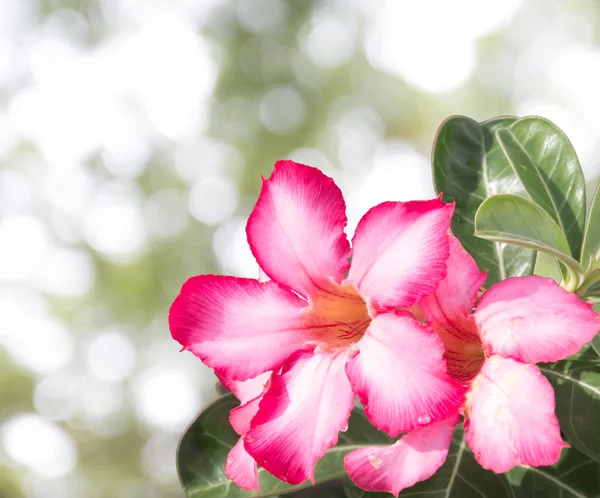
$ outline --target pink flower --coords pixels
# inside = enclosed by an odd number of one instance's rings
[[[483,294],[474,312],[478,292],[486,277],[456,239],[451,236],[447,275],[433,294],[423,299],[420,305],[428,322],[438,333],[444,342],[449,372],[454,379],[468,386],[465,402],[460,411],[463,416],[466,439],[480,465],[497,473],[504,473],[517,465],[540,466],[556,464],[566,444],[562,441],[558,421],[554,412],[555,402],[553,388],[533,363],[557,361],[575,353],[600,330],[599,318],[590,305],[558,286],[553,280],[536,276],[510,278],[496,284]],[[409,433],[390,447],[369,447],[354,451],[345,457],[345,467],[352,480],[366,490],[387,491],[397,495],[400,491],[432,476],[445,461],[454,429],[460,418],[457,411],[446,419]]]
[[[338,439],[338,431],[345,431],[356,393],[365,406],[365,412],[374,425],[394,436],[449,417],[463,401],[464,388],[448,376],[442,341],[434,331],[416,321],[406,310],[434,290],[445,275],[449,248],[447,235],[453,207],[438,200],[384,203],[372,208],[359,223],[352,242],[352,253],[344,231],[347,221],[342,193],[332,180],[316,169],[289,161],[278,162],[270,179],[264,181],[261,194],[247,224],[248,241],[258,264],[271,281],[204,275],[188,279],[170,310],[169,323],[173,337],[223,378],[243,381],[273,371],[269,388],[260,396],[257,410],[248,427],[237,431],[245,435],[237,451],[248,453],[259,464],[280,479],[295,484],[314,477],[314,464]],[[256,489],[257,483],[245,482],[246,489]]]

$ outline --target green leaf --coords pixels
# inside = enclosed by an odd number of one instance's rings
[[[571,255],[575,258],[579,258],[585,221],[585,178],[575,151],[570,141],[560,129],[548,120],[534,116],[520,119],[512,123],[508,129],[500,129],[496,131],[496,137],[507,159],[520,179],[530,199],[544,209],[560,227],[568,241]]]
[[[229,411],[239,404],[232,394],[227,394],[217,400],[200,413],[182,435],[177,453],[177,466],[181,483],[189,498],[236,498],[272,496],[297,490],[310,486],[310,481],[297,486],[292,486],[277,479],[259,468],[260,494],[248,492],[238,487],[229,480],[223,471],[228,452],[236,443],[239,436],[234,432],[229,423]],[[327,454],[317,463],[315,471],[315,483],[322,483],[342,478],[346,475],[343,468],[343,458],[347,452],[365,445],[382,444],[390,444],[394,441],[373,427],[365,417],[363,410],[355,407],[350,418],[348,431],[339,434],[339,442],[337,446],[328,450]]]
[[[476,260],[480,268],[488,271],[487,287],[507,277],[514,276],[528,275],[533,272],[535,261],[535,252],[521,247],[500,244],[474,237],[474,222],[475,214],[481,203],[488,197],[495,194],[508,193],[526,195],[523,186],[498,145],[494,132],[500,128],[509,126],[517,121],[517,117],[503,117],[480,123],[463,116],[455,116],[444,121],[438,131],[433,148],[433,174],[436,191],[442,193],[444,202],[456,202],[455,213],[452,220],[452,230],[467,250]]]
[[[561,458],[557,464],[551,467],[517,467],[508,473],[508,478],[512,485],[517,498],[546,498],[550,497],[565,498],[600,498],[600,464],[592,460],[573,448],[563,450]]]
[[[600,334],[597,334],[591,343],[591,346],[599,357],[600,355]]]
[[[404,490],[400,492],[400,497],[423,498],[510,498],[514,496],[507,478],[503,475],[499,475],[484,469],[475,461],[474,456],[464,441],[464,432],[460,424],[455,431],[447,459],[440,469],[429,479]],[[367,492],[351,486],[348,491],[349,498],[390,498],[391,494],[385,493]]]
[[[540,365],[541,370],[554,387],[556,395],[556,412],[560,422],[561,429],[566,436],[570,444],[593,459],[600,461],[600,358],[591,347],[586,346],[577,354],[554,364]]]
[[[583,267],[587,270],[592,266],[592,258],[596,258],[596,261],[600,259],[600,182],[596,189],[592,202],[586,225],[581,257],[580,260]]]
[[[231,392],[223,386],[221,382],[217,382],[215,385],[215,390],[218,396],[223,396]]]
[[[575,288],[583,278],[583,273],[579,263],[571,257],[568,243],[564,234],[554,220],[540,207],[529,200],[519,196],[506,194],[493,196],[485,200],[481,205],[475,217],[475,235],[484,239],[499,242],[513,244],[548,253],[564,264],[573,279]]]

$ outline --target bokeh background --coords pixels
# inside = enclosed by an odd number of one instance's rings
[[[260,175],[268,176],[276,159],[289,158],[316,166],[333,176],[347,196],[350,235],[362,213],[379,201],[431,198],[430,150],[437,126],[450,114],[465,114],[479,120],[503,114],[539,114],[555,121],[572,138],[592,189],[600,163],[600,4],[594,0],[318,1],[252,0],[0,0],[0,498],[182,498],[174,464],[178,435],[199,409],[215,397],[213,373],[169,338],[167,310],[187,276],[209,272],[255,277],[259,273],[245,240],[244,225],[260,188]]]

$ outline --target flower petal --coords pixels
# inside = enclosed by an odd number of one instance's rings
[[[228,454],[224,471],[227,476],[238,486],[249,491],[259,491],[259,484],[257,466],[256,462],[247,452],[244,447],[243,438],[240,438],[237,443]]]
[[[242,405],[255,398],[263,392],[270,379],[272,372],[266,372],[254,378],[242,381],[231,379],[217,375],[222,385],[236,396]]]
[[[397,496],[400,491],[433,476],[446,460],[455,427],[459,420],[460,416],[456,413],[448,418],[407,434],[394,444],[386,447],[368,447],[353,451],[344,457],[344,467],[350,478],[357,486],[368,491],[382,491],[391,493]]]
[[[213,368],[221,378],[244,380],[280,367],[292,353],[304,347],[307,339],[303,326],[303,308],[307,303],[292,292],[272,282],[261,283],[257,280],[209,275],[202,275],[188,280],[173,304],[169,316],[169,324],[172,335],[183,347],[201,358],[204,363]]]
[[[407,312],[380,315],[372,321],[365,335],[358,344],[359,354],[347,364],[346,371],[353,389],[365,407],[365,413],[375,426],[394,437],[401,432],[407,432],[446,418],[458,409],[464,399],[464,388],[452,380],[447,374],[446,363],[443,357],[444,349],[440,338],[429,328],[416,322]]]
[[[530,363],[558,361],[577,352],[583,345],[592,340],[600,328],[600,315],[593,311],[592,306],[562,288],[551,279],[533,275],[525,277],[513,277],[497,283],[484,293],[474,315],[484,344],[489,354],[493,353]]]
[[[466,381],[473,377],[481,367],[484,357],[481,341],[477,332],[475,323],[470,315],[477,299],[477,293],[486,280],[486,272],[480,272],[475,261],[462,246],[454,236],[450,236],[450,253],[447,263],[447,276],[442,280],[434,293],[424,298],[420,304],[429,325],[440,335],[446,349],[445,355],[448,365],[449,374],[458,381]]]
[[[315,353],[303,351],[296,354],[278,375],[273,376],[271,386],[264,396],[257,414],[252,421],[252,428],[245,438],[245,447],[260,465],[280,479],[292,484],[299,484],[307,479],[314,480],[314,463],[323,456],[328,448],[336,444],[339,432],[347,429],[348,418],[354,404],[354,395],[344,371],[347,353]]]
[[[492,470],[497,473],[505,473],[517,465],[542,466],[554,465],[558,460],[562,449],[567,446],[561,439],[559,424],[554,412],[555,406],[554,392],[550,384],[535,365],[527,364],[495,355],[487,360],[479,375],[474,380],[472,390],[469,394],[466,408],[465,425],[466,441],[475,453],[476,459],[484,468]]]
[[[423,297],[433,292],[446,273],[446,262],[449,253],[447,236],[454,207],[453,204],[446,204],[437,199],[426,201],[396,202],[385,202],[369,210],[359,222],[353,240],[352,262],[347,279],[380,311],[386,311],[399,307],[408,307],[417,302]]]
[[[258,411],[260,402],[263,397],[263,393],[246,403],[231,410],[229,420],[231,425],[235,432],[242,436],[246,435],[250,430],[252,420]]]
[[[270,178],[263,181],[263,187],[255,207],[248,220],[246,232],[252,252],[261,267],[270,278],[293,289],[303,296],[308,297],[315,291],[327,286],[332,276],[338,282],[343,279],[348,266],[350,247],[344,231],[347,221],[342,193],[332,180],[317,169],[290,161],[278,161]]]

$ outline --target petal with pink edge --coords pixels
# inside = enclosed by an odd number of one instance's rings
[[[385,447],[368,447],[353,451],[344,457],[344,467],[350,478],[357,486],[368,491],[382,491],[391,493],[397,496],[400,491],[433,476],[446,460],[455,427],[459,420],[460,416],[456,413],[450,417],[407,434],[393,445]]]
[[[308,304],[292,292],[272,282],[261,283],[257,280],[209,275],[202,275],[188,280],[173,304],[169,316],[169,325],[173,338],[211,367],[223,378],[243,380],[257,376],[267,371],[279,368],[293,352],[305,347],[307,336],[303,328],[303,308]]]
[[[344,200],[340,190],[331,179],[315,168],[290,161],[278,161],[270,178],[264,181],[261,193],[255,207],[248,220],[246,231],[251,249],[260,266],[270,278],[293,289],[304,297],[308,297],[318,290],[328,286],[330,277],[341,282],[349,265],[350,247],[344,229],[347,223]]]
[[[359,222],[353,239],[352,262],[347,278],[378,311],[387,311],[400,307],[408,307],[419,301],[423,297],[433,292],[446,273],[446,263],[449,253],[447,233],[454,208],[453,204],[446,204],[437,199],[426,201],[396,202],[385,202],[369,210]]]
[[[266,372],[256,377],[242,381],[231,379],[217,375],[221,383],[225,388],[233,393],[242,405],[255,398],[262,393],[269,382],[272,372]]]
[[[410,314],[404,312],[397,314],[383,314],[375,318],[358,344],[359,354],[347,364],[346,371],[353,389],[365,407],[365,413],[374,425],[394,437],[400,433],[414,430],[446,418],[457,410],[464,400],[465,389],[449,377],[443,355],[444,349],[440,338],[429,328],[416,322]]]
[[[497,473],[507,472],[516,465],[545,466],[553,465],[558,461],[562,449],[568,446],[561,439],[559,424],[554,412],[555,406],[554,392],[550,384],[535,365],[527,364],[495,355],[487,360],[479,375],[475,379],[466,406],[465,428],[466,440],[481,466]]]
[[[225,474],[238,486],[249,491],[259,491],[259,484],[257,466],[256,462],[247,452],[244,447],[243,438],[240,438],[237,443],[228,454],[225,467]]]
[[[460,330],[466,318],[471,314],[476,302],[478,292],[486,280],[486,272],[480,272],[475,261],[453,235],[449,237],[449,257],[447,261],[447,273],[445,277],[440,283],[434,293],[424,298],[420,304],[427,321],[447,329]]]
[[[513,277],[497,283],[484,293],[474,315],[485,347],[489,354],[493,353],[530,363],[558,361],[577,352],[583,345],[592,340],[600,328],[600,315],[593,311],[592,306],[571,293],[562,288],[551,279],[533,275],[524,277]]]
[[[470,315],[476,302],[478,292],[486,279],[486,273],[479,271],[476,263],[454,236],[450,236],[450,255],[447,262],[447,275],[441,282],[434,293],[426,297],[421,301],[420,305],[429,325],[440,335],[446,349],[445,355],[448,365],[448,370],[453,378],[462,382],[469,380],[478,372],[484,359],[484,354],[479,336],[473,319]]]
[[[278,375],[273,376],[271,386],[264,396],[257,414],[252,420],[251,429],[245,438],[245,448],[262,467],[280,479],[292,484],[299,484],[307,479],[314,480],[314,463],[323,456],[328,448],[337,444],[338,432],[347,430],[348,419],[354,403],[354,396],[344,370],[348,354],[315,353],[303,351],[296,354]]]
[[[237,407],[231,410],[229,419],[231,425],[235,432],[242,436],[246,435],[249,431],[251,427],[251,422],[258,411],[260,402],[262,400],[263,394],[261,393],[260,395],[244,404]]]

